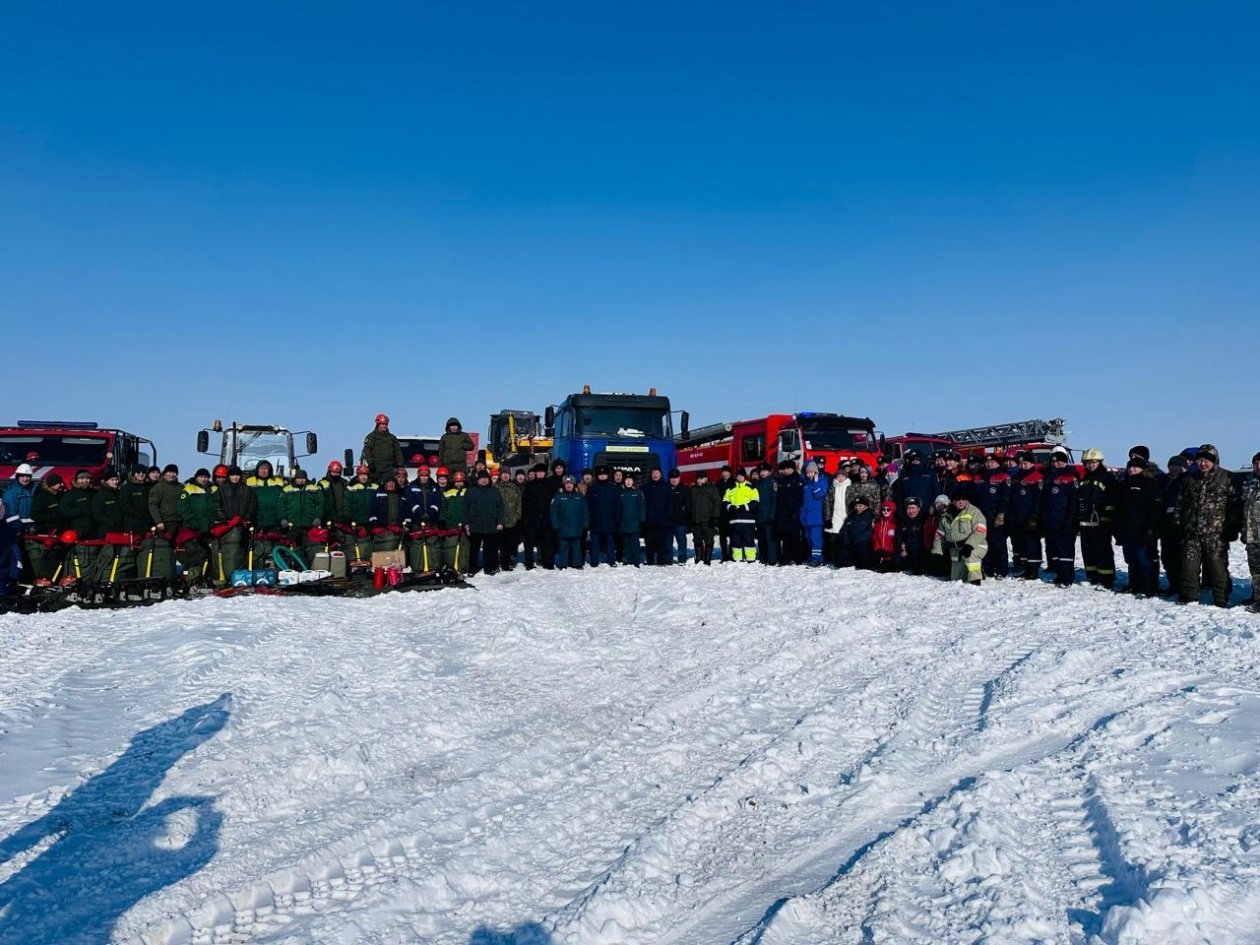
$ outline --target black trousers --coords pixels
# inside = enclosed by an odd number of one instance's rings
[[[483,533],[472,533],[468,536],[469,542],[468,572],[476,572],[480,567],[488,574],[495,573],[498,569],[498,550],[499,544],[497,532]]]

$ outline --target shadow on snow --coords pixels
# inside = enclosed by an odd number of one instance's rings
[[[0,867],[38,847],[46,847],[0,884],[0,944],[92,945],[108,942],[116,921],[140,899],[199,871],[217,852],[222,816],[213,808],[213,797],[170,797],[152,806],[145,806],[174,763],[222,730],[230,715],[231,695],[227,692],[212,702],[197,706],[135,735],[125,753],[106,769],[66,796],[48,813],[0,842]]]
[[[531,922],[518,925],[514,930],[501,932],[482,926],[475,930],[469,940],[469,945],[556,945],[553,937],[538,923]]]

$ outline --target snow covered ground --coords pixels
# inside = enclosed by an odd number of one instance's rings
[[[367,601],[212,599],[129,611],[0,617],[0,942],[33,945],[107,942],[428,943],[447,945],[954,943],[1260,943],[1260,616],[1011,581],[970,588],[896,575],[729,566],[504,575],[476,579],[477,589],[391,595]]]

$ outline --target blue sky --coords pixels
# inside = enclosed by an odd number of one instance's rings
[[[1209,438],[1234,467],[1260,447],[1255,419],[1260,230],[1260,61],[1254,54],[1258,8],[1241,4],[475,3],[385,4],[29,4],[0,14],[0,302],[9,375],[2,422],[29,416],[89,417],[154,437],[164,458],[193,463],[194,431],[216,417],[319,430],[323,462],[362,439],[378,409],[392,414],[396,432],[435,432],[452,412],[476,430],[500,407],[540,408],[587,383],[601,390],[661,390],[697,424],[799,408],[871,415],[887,434],[1041,417],[1066,416],[1074,447],[1151,444],[1158,458]]]

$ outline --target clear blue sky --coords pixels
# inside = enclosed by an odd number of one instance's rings
[[[396,432],[435,432],[452,412],[478,431],[501,406],[540,408],[585,384],[608,391],[658,388],[700,423],[797,408],[868,414],[889,434],[1037,417],[1068,417],[1073,445],[1119,453],[1141,440],[1162,460],[1185,445],[1215,440],[1228,466],[1243,465],[1260,445],[1256,419],[1260,242],[1260,7],[1231,3],[470,3],[9,4],[0,16],[0,310],[8,378],[0,422],[28,416],[88,417],[153,436],[165,458],[192,463],[194,431],[217,417],[319,430],[323,462],[362,439],[378,409],[392,414]]]

